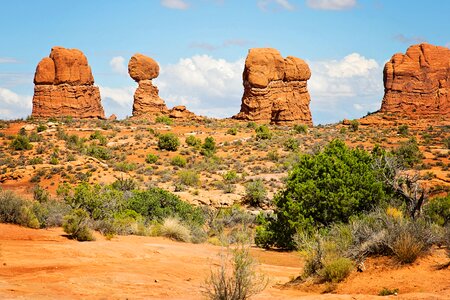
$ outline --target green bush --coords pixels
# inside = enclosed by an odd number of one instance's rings
[[[98,158],[96,159],[108,160],[112,158],[112,153],[110,149],[108,148],[95,145],[89,145],[86,149],[86,154],[93,157]]]
[[[18,196],[10,191],[0,191],[0,223],[10,223],[28,227],[33,228],[39,228],[40,226],[39,222],[32,210],[32,203]]]
[[[197,172],[193,170],[182,170],[178,172],[178,180],[180,184],[188,186],[197,186],[200,184],[200,180],[199,176]]]
[[[346,278],[350,274],[352,270],[354,265],[353,261],[348,258],[342,257],[338,257],[340,258],[333,259],[329,261],[324,263],[323,268],[319,272],[320,276],[324,281],[333,282],[335,283],[340,282]]]
[[[69,214],[64,217],[63,228],[66,233],[70,235],[70,237],[79,241],[91,241],[95,239],[90,228],[89,229],[90,220],[88,212],[82,209],[75,209]]]
[[[391,289],[384,287],[378,294],[378,296],[382,296],[397,295],[399,291],[399,289],[397,288]]]
[[[98,140],[100,145],[104,146],[106,145],[108,141],[107,139],[100,131],[96,130],[95,132],[90,135],[90,140]]]
[[[147,154],[145,161],[150,164],[156,163],[159,158],[159,156],[151,153]]]
[[[404,136],[408,135],[409,131],[409,129],[408,125],[404,124],[403,124],[398,127],[397,132],[398,134]]]
[[[236,183],[239,179],[239,177],[235,170],[230,170],[223,174],[223,178],[226,182],[231,183]]]
[[[187,160],[183,156],[177,155],[171,159],[171,165],[181,167],[185,167],[187,164]]]
[[[231,127],[233,128],[229,128],[227,131],[227,134],[232,135],[236,135],[238,130],[237,129],[236,127]]]
[[[419,149],[416,138],[412,138],[408,140],[408,141],[400,143],[399,147],[393,151],[393,153],[405,167],[412,167],[416,164],[420,162],[423,156]]]
[[[251,181],[245,185],[246,194],[244,198],[244,203],[246,203],[252,206],[257,207],[262,205],[267,198],[267,191],[262,180],[261,179],[258,179]]]
[[[43,124],[39,124],[37,127],[37,131],[38,133],[41,132],[45,131],[47,128],[47,126]]]
[[[175,134],[171,133],[166,133],[168,134],[163,134],[159,135],[158,140],[158,148],[162,150],[175,151],[177,150],[180,144],[178,137]]]
[[[11,142],[10,146],[15,150],[28,150],[32,149],[33,146],[31,145],[28,137],[24,135],[17,135]]]
[[[284,143],[284,148],[289,151],[296,151],[299,147],[299,141],[297,139],[293,138],[288,138]]]
[[[262,140],[271,139],[273,134],[272,133],[267,125],[261,125],[255,128],[256,135],[256,139],[258,140]]]
[[[43,163],[43,159],[40,157],[34,157],[30,159],[28,163],[31,165],[43,164],[41,163]]]
[[[155,121],[157,122],[155,123],[160,123],[168,125],[172,125],[173,124],[173,120],[168,116],[167,116],[161,115],[163,116],[157,116]]]
[[[276,217],[268,220],[266,231],[271,231],[275,233],[269,236],[275,240],[263,242],[265,245],[270,244],[283,248],[295,248],[293,237],[297,231],[310,231],[315,227],[328,226],[336,222],[347,222],[351,216],[365,213],[371,210],[385,200],[386,195],[383,184],[377,180],[377,175],[372,166],[373,159],[368,152],[358,149],[349,149],[342,141],[334,140],[327,145],[324,150],[312,155],[302,155],[297,163],[289,174],[285,188],[274,197]]]
[[[197,138],[193,135],[189,135],[185,140],[186,144],[193,147],[199,147],[203,144],[202,143],[201,139]]]
[[[444,197],[439,197],[429,200],[427,204],[423,207],[424,214],[430,221],[436,224],[441,226],[445,226],[450,225],[450,194],[446,194],[448,195]]]
[[[307,125],[301,124],[295,124],[293,128],[296,133],[301,134],[306,134],[308,132],[308,128]]]
[[[133,210],[149,220],[154,220],[160,222],[169,217],[177,217],[184,223],[202,225],[204,222],[204,217],[202,211],[198,208],[183,201],[178,196],[159,188],[152,188],[146,191],[134,191],[132,196],[127,203],[127,208]]]
[[[206,156],[212,156],[216,151],[216,146],[215,141],[213,137],[207,137],[206,139],[205,137],[204,144],[203,142],[201,153]]]
[[[350,122],[350,127],[351,131],[355,132],[358,131],[359,127],[359,122],[357,120],[353,120],[351,121]]]

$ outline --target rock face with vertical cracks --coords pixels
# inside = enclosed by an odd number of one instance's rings
[[[93,85],[94,81],[90,67],[85,56],[80,50],[74,49],[66,49],[62,47],[52,47],[50,56],[42,59],[37,66],[34,80],[35,86],[34,91],[32,116],[40,118],[71,116],[77,118],[98,118],[105,119],[104,112],[101,102],[99,88]]]
[[[276,49],[266,48],[256,48],[250,49],[246,60],[243,75],[244,94],[242,99],[241,110],[234,118],[244,120],[284,125],[303,124],[312,125],[312,120],[309,106],[310,102],[310,96],[307,89],[307,81],[311,75],[309,67],[302,59],[290,56],[284,59]]]
[[[136,54],[131,57],[128,66],[129,74],[139,85],[134,95],[133,112],[133,116],[137,117],[142,116],[147,116],[151,115],[155,116],[159,114],[167,114],[169,111],[163,99],[160,98],[158,88],[152,84],[152,79],[157,78],[159,74],[159,65],[151,58],[141,54]]]
[[[424,43],[422,44],[410,46],[407,50],[405,55],[400,53],[393,55],[390,61],[386,63],[384,70],[384,81],[385,93],[380,112],[415,119],[421,118],[450,117],[450,49]]]

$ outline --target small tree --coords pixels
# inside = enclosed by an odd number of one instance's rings
[[[13,148],[15,150],[28,150],[32,149],[33,146],[30,143],[29,138],[25,135],[24,135],[18,134],[11,143],[11,148]]]
[[[215,141],[213,137],[207,137],[204,142],[202,146],[202,150],[201,153],[206,156],[212,156],[216,151],[216,146]]]
[[[175,134],[171,133],[166,133],[168,134],[163,134],[159,135],[158,146],[159,149],[162,149],[170,151],[176,151],[178,148],[180,144],[180,142],[178,138]]]

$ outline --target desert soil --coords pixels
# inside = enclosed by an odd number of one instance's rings
[[[211,269],[219,266],[222,248],[214,245],[181,243],[157,237],[121,236],[108,240],[98,234],[96,242],[79,242],[67,239],[61,228],[38,230],[0,223],[0,299],[203,299],[202,287]],[[437,270],[436,266],[448,260],[443,249],[435,249],[431,255],[420,259],[411,266],[400,266],[386,258],[374,258],[366,262],[366,270],[362,273],[354,273],[343,282],[337,285],[333,293],[321,294],[327,287],[307,284],[290,286],[284,284],[302,273],[303,261],[299,254],[264,250],[253,248],[250,253],[259,261],[259,271],[265,274],[270,280],[268,287],[254,299],[365,299],[386,298],[376,296],[382,288],[399,289],[399,295],[388,298],[409,299],[450,299],[450,269]]]

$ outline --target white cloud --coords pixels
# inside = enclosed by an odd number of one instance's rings
[[[8,89],[0,87],[0,119],[12,119],[21,118],[30,114],[32,105],[32,96],[18,94]]]
[[[18,62],[15,58],[7,57],[0,57],[0,64],[14,63],[18,63]]]
[[[271,5],[275,5],[276,7],[291,11],[295,9],[295,7],[288,1],[290,0],[258,0],[257,2],[257,6],[262,10],[267,10]]]
[[[104,100],[109,99],[117,104],[122,107],[127,107],[133,104],[133,96],[137,86],[135,85],[136,86],[132,86],[120,88],[114,88],[103,86],[99,86],[101,96],[102,100]]]
[[[128,71],[127,67],[125,63],[125,58],[121,56],[115,56],[117,57],[113,57],[109,63],[113,71],[114,72],[123,75],[128,75]]]
[[[383,93],[383,81],[382,68],[379,63],[373,59],[369,59],[357,53],[352,53],[339,60],[309,62],[312,74],[311,78],[308,82],[308,86],[311,96],[311,108],[314,120],[323,123],[335,122],[344,118],[351,118],[362,117],[361,112],[374,111],[379,109]]]
[[[314,9],[327,10],[343,10],[352,8],[357,5],[357,0],[307,0],[306,3],[308,6]]]
[[[189,8],[189,5],[186,1],[182,0],[161,0],[161,5],[168,8],[173,9],[175,9],[184,10]]]
[[[242,82],[242,74],[244,66],[244,57],[234,62],[229,62],[223,59],[217,59],[208,55],[197,55],[192,57],[180,59],[177,64],[162,66],[159,77],[154,80],[154,84],[159,88],[161,98],[165,100],[169,107],[176,105],[186,105],[188,109],[197,113],[213,117],[229,117],[239,111],[241,99],[243,91]]]

